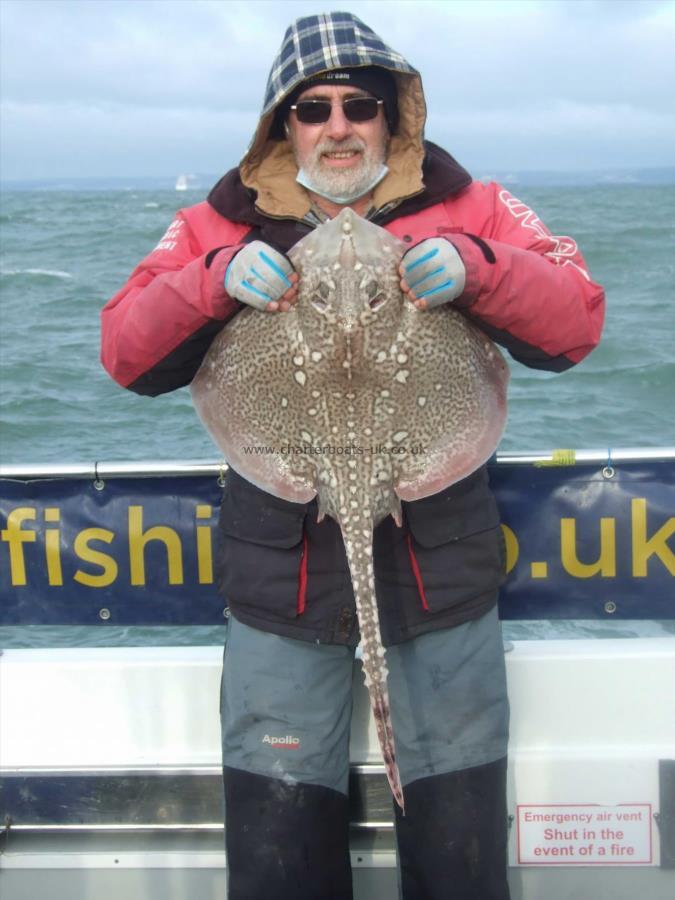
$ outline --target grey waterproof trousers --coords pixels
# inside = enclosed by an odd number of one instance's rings
[[[349,647],[301,642],[253,629],[231,617],[224,657],[221,705],[229,899],[238,900],[346,900],[352,897],[348,842],[348,774],[354,652]],[[397,756],[406,802],[406,817],[396,816],[401,892],[403,900],[507,900],[506,847],[505,758],[509,730],[503,646],[496,608],[481,618],[447,630],[429,633],[388,649],[389,690]]]

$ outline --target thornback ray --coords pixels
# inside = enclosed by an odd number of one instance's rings
[[[347,208],[298,242],[287,254],[300,276],[297,304],[287,313],[268,314],[246,308],[227,324],[214,340],[191,387],[197,411],[231,467],[260,488],[289,501],[305,503],[317,496],[320,520],[326,514],[336,520],[342,532],[354,593],[361,636],[363,667],[387,774],[396,801],[404,808],[388,699],[386,655],[380,633],[372,554],[373,528],[389,514],[401,523],[401,500],[412,501],[438,492],[472,473],[494,453],[505,425],[508,369],[497,346],[451,305],[421,312],[402,295],[397,267],[408,246]]]

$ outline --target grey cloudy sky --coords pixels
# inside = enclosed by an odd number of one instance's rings
[[[181,172],[222,172],[238,161],[250,138],[261,104],[268,68],[289,22],[299,15],[336,9],[352,10],[422,72],[429,109],[427,136],[446,147],[471,170],[572,170],[675,165],[675,0],[455,0],[399,2],[328,2],[232,0],[0,0],[1,73],[0,172],[3,180],[84,176],[169,175]]]

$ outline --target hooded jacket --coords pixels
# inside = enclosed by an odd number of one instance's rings
[[[360,65],[379,65],[393,72],[398,86],[399,123],[389,147],[387,176],[375,188],[370,219],[412,246],[427,237],[445,236],[455,245],[466,267],[465,291],[453,304],[526,366],[560,372],[584,358],[600,340],[605,295],[590,277],[574,240],[552,235],[531,209],[498,185],[477,183],[447,152],[422,139],[426,112],[420,75],[349,12],[306,17],[290,27],[270,73],[262,114],[252,141],[240,164],[215,185],[206,201],[179,212],[159,244],[134,271],[126,285],[104,308],[102,316],[102,361],[115,380],[138,393],[155,395],[190,383],[212,339],[241,306],[222,287],[228,263],[245,242],[260,238],[284,253],[314,226],[309,197],[296,181],[297,169],[289,142],[270,135],[276,108],[304,79],[321,72]],[[354,602],[340,533],[334,521],[316,522],[316,502],[296,505],[270,496],[229,471],[221,510],[220,585],[235,615],[247,624],[296,638],[349,644],[357,641]],[[396,643],[420,633],[475,618],[494,605],[503,575],[503,545],[496,506],[488,487],[485,468],[442,493],[404,506],[403,529],[388,519],[375,530],[374,553],[381,624],[385,643]]]

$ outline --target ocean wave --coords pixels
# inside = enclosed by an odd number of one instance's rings
[[[40,276],[61,279],[72,279],[75,277],[72,273],[62,270],[58,270],[35,268],[28,268],[24,269],[4,269],[0,270],[0,276],[5,277],[10,277],[26,275],[35,276]]]

